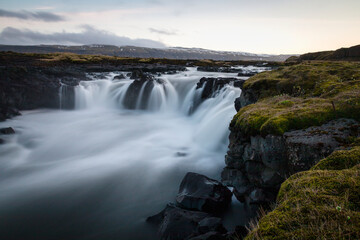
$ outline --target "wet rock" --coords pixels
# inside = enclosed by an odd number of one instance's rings
[[[29,110],[39,108],[59,108],[60,104],[59,91],[62,84],[73,86],[77,85],[80,81],[88,79],[86,73],[81,68],[69,66],[54,66],[50,67],[32,66],[27,66],[19,65],[17,66],[8,66],[5,68],[0,68],[0,120],[3,120],[19,114],[18,110]]]
[[[237,72],[242,71],[241,69],[237,68],[222,66],[199,66],[197,69],[197,71],[210,72],[216,72],[233,73],[239,73]]]
[[[235,227],[234,231],[230,232],[227,233],[227,239],[232,240],[232,239],[236,239],[240,240],[244,238],[248,233],[248,231],[246,227],[240,225]]]
[[[11,134],[15,134],[15,132],[13,128],[9,127],[5,128],[0,128],[0,133],[3,134],[7,134],[5,135]]]
[[[241,77],[250,77],[256,75],[258,72],[251,71],[239,70],[238,76]]]
[[[223,236],[225,235],[218,232],[209,232],[204,234],[188,239],[191,240],[227,240],[226,236]]]
[[[159,234],[161,239],[181,240],[200,235],[199,229],[199,223],[203,220],[207,218],[211,218],[211,215],[207,213],[197,211],[193,211],[182,209],[178,207],[173,204],[168,204],[166,208],[158,214],[148,218],[147,222],[159,225]],[[203,224],[200,228],[204,230],[206,226]],[[210,225],[208,229],[211,229]]]
[[[125,95],[124,101],[123,103],[126,108],[131,109],[137,109],[135,108],[145,109],[147,105],[150,95],[155,83],[154,84],[155,79],[151,74],[145,73],[140,70],[136,70],[131,73],[130,79],[134,79],[134,81],[129,86]],[[138,99],[141,98],[140,100]]]
[[[130,77],[130,79],[134,79],[139,80],[145,76],[146,76],[143,72],[142,70],[134,70],[136,71],[132,71]]]
[[[212,213],[218,213],[222,212],[227,208],[231,201],[232,194],[230,190],[219,182],[215,180],[209,178],[203,175],[199,174],[188,172],[182,181],[180,187],[179,192],[176,198],[176,201],[179,206],[186,209],[202,211]]]
[[[210,78],[202,77],[197,84],[197,89],[202,88],[203,88],[202,94],[201,97],[202,99],[206,99],[211,97],[221,89],[225,86],[231,84],[236,87],[242,87],[244,80],[240,80],[236,78]]]
[[[114,75],[113,80],[120,80],[125,79],[127,78],[123,75],[125,74],[120,74],[115,76]]]
[[[0,140],[0,144],[4,144],[5,142],[5,140],[1,139]]]
[[[241,88],[243,88],[243,84],[244,84],[246,80],[238,79],[236,80],[235,80],[233,84],[234,86],[235,87],[243,89]]]
[[[241,109],[242,105],[241,104],[241,100],[239,96],[238,98],[236,98],[234,102],[234,106],[237,112]]]
[[[184,157],[188,155],[187,153],[183,152],[176,152],[176,156],[179,157]]]
[[[224,227],[220,218],[214,217],[209,217],[202,220],[198,223],[198,232],[201,234],[213,231],[220,233],[226,233],[227,231]]]

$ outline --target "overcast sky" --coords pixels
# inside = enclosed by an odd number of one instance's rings
[[[328,50],[360,44],[360,0],[233,0],[100,0],[79,0],[75,1],[65,0],[0,0],[0,44],[20,44],[24,45],[43,44],[100,44],[131,45],[151,47],[197,47],[217,50],[238,51],[275,54],[286,53],[303,53],[313,51]]]

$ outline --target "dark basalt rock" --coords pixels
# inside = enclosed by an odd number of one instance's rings
[[[287,177],[297,172],[308,170],[320,160],[328,156],[335,150],[347,143],[349,137],[359,137],[360,133],[360,124],[354,120],[348,119],[337,119],[321,126],[311,127],[306,129],[287,132],[282,136],[275,136],[271,135],[263,136],[244,136],[239,132],[231,129],[229,149],[225,161],[227,166],[222,173],[222,182],[227,185],[234,187],[234,194],[238,200],[247,202],[251,204],[262,204],[274,201],[281,184]]]
[[[8,66],[4,68],[0,68],[0,120],[4,120],[11,117],[19,114],[19,110],[29,110],[39,108],[59,108],[61,104],[59,96],[59,91],[61,86],[76,86],[80,81],[88,79],[85,72],[81,68],[69,66],[65,67],[61,66],[43,67],[37,66]]]
[[[242,106],[241,103],[240,97],[239,97],[237,98],[236,98],[234,102],[234,106],[237,112],[241,109]]]
[[[212,231],[215,231],[219,233],[226,233],[227,231],[224,227],[220,218],[214,217],[209,217],[202,220],[198,223],[198,232],[202,234],[205,233]]]
[[[222,220],[219,218],[214,216],[213,214],[218,214],[223,212],[230,203],[232,194],[227,188],[217,181],[196,173],[187,173],[182,182],[176,200],[177,204],[168,204],[165,209],[158,214],[148,218],[147,222],[159,225],[159,234],[162,239],[176,240],[179,239],[216,239],[215,236],[222,237],[227,231],[222,224]]]
[[[218,213],[223,212],[227,208],[231,201],[232,194],[230,190],[219,182],[202,175],[195,173],[189,173],[186,174],[186,175],[182,181],[180,187],[179,192],[176,198],[176,201],[179,206],[186,209],[202,211],[212,213]]]
[[[162,64],[146,64],[139,63],[135,65],[131,64],[125,65],[109,64],[105,63],[99,64],[74,64],[58,63],[54,65],[47,63],[43,65],[24,62],[9,62],[1,61],[0,66],[0,121],[7,119],[20,114],[19,110],[30,110],[40,108],[55,108],[72,109],[74,106],[74,87],[78,85],[80,81],[91,80],[89,74],[101,76],[101,72],[125,71],[125,72],[138,71],[138,78],[134,72],[133,79],[138,80],[142,76],[141,72],[151,73],[155,74],[157,73],[185,71],[185,66]],[[133,86],[136,90],[139,86]],[[58,96],[64,94],[62,98]]]
[[[204,77],[199,80],[199,81],[196,88],[198,89],[203,87],[204,88],[202,92],[201,99],[206,99],[212,97],[217,92],[225,86],[231,84],[235,87],[241,88],[242,87],[245,80],[241,80],[236,78],[208,78]]]
[[[227,240],[226,236],[223,234],[216,232],[210,232],[206,233],[202,235],[197,236],[190,239],[188,240]]]
[[[147,73],[145,73],[140,70],[136,70],[131,73],[130,79],[134,79],[134,80],[130,85],[125,95],[124,101],[123,103],[126,108],[131,109],[135,109],[137,106],[137,102],[141,92],[142,92],[141,100],[140,105],[140,109],[145,109],[152,90],[154,86],[154,81],[156,81],[154,77],[151,75]],[[157,81],[158,83],[162,83],[161,81]],[[143,91],[141,91],[143,87],[144,87]]]
[[[115,76],[114,75],[113,80],[121,80],[127,78],[122,74],[120,74]]]
[[[232,73],[237,73],[243,70],[239,69],[233,68],[230,67],[218,66],[199,66],[197,69],[197,71],[210,72],[215,72]]]
[[[239,70],[238,76],[241,77],[250,77],[255,75],[259,72],[249,71]]]
[[[228,232],[226,236],[228,240],[236,239],[240,240],[244,238],[245,238],[248,233],[248,231],[246,227],[240,225],[235,227],[234,231]]]
[[[1,134],[9,135],[10,134],[15,134],[15,132],[13,128],[9,127],[5,128],[1,128],[0,131]]]
[[[214,232],[226,232],[226,230],[221,223],[221,219],[212,217],[210,214],[202,212],[196,211],[186,210],[176,206],[173,204],[168,204],[166,208],[158,214],[148,218],[147,222],[159,225],[159,231],[160,239],[173,240],[178,240],[189,239],[211,231]]]

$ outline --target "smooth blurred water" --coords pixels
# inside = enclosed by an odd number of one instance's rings
[[[123,108],[122,101],[131,80],[111,80],[115,74],[109,74],[105,79],[83,82],[75,90],[76,109],[71,111],[55,110],[40,110],[24,112],[22,116],[0,123],[0,127],[14,127],[16,135],[4,136],[6,144],[0,146],[0,239],[156,239],[155,230],[145,223],[146,217],[157,213],[169,202],[174,200],[181,180],[187,171],[191,171],[201,173],[219,180],[221,171],[224,166],[224,157],[227,147],[228,125],[235,112],[233,104],[235,98],[239,96],[241,90],[230,86],[223,89],[214,97],[203,102],[190,114],[191,110],[200,100],[201,89],[195,90],[195,85],[202,76],[212,76],[235,77],[237,74],[204,73],[189,67],[188,71],[159,77],[166,84],[156,84],[145,110],[129,110]]]

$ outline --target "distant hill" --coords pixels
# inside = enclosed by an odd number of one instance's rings
[[[205,59],[231,61],[241,60],[248,61],[284,61],[292,55],[278,55],[256,54],[241,52],[218,51],[196,48],[151,48],[128,46],[98,45],[93,44],[95,45],[72,46],[56,45],[21,46],[11,45],[0,45],[0,51],[10,51],[22,53],[44,53],[65,52],[69,52],[79,54],[96,54],[113,56],[126,57],[155,58],[182,59]]]
[[[286,61],[296,61],[317,60],[333,60],[338,61],[342,60],[349,61],[360,61],[360,45],[358,45],[348,48],[341,48],[337,50],[333,51],[326,51],[309,53],[301,55],[297,57],[291,57]]]

